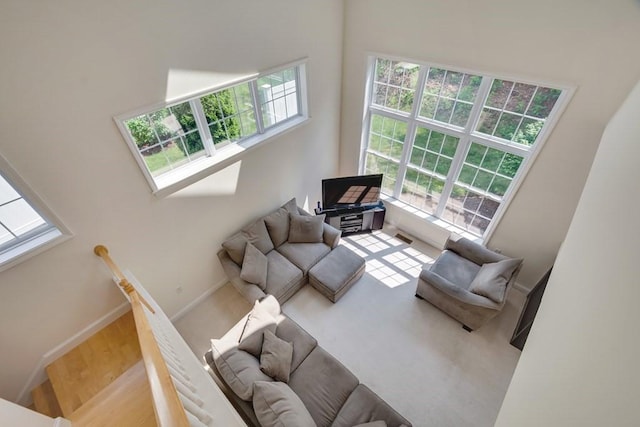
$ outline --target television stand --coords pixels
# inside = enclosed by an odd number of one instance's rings
[[[342,231],[343,234],[348,234],[382,229],[384,221],[386,209],[381,201],[377,204],[373,205],[343,207],[324,209],[315,208],[315,214],[320,215],[325,214],[325,222]]]

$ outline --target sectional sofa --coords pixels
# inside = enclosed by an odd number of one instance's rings
[[[223,338],[212,340],[212,348],[205,356],[210,372],[248,423],[257,426],[317,426],[321,427],[386,426],[392,427],[411,426],[410,422],[403,417],[371,390],[357,379],[345,366],[323,349],[311,335],[280,311],[280,306],[274,297],[269,296],[256,303],[253,310],[242,319]],[[288,343],[292,347],[280,352],[281,347],[274,346],[273,341]]]

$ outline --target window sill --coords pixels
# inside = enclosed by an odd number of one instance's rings
[[[483,245],[483,240],[481,237],[474,235],[459,227],[446,222],[414,207],[400,200],[382,193],[380,197],[390,213],[391,223],[398,228],[403,229],[430,244],[437,247],[443,247],[446,239],[451,233],[468,239]],[[431,227],[421,227],[421,230],[415,230],[416,226],[409,221],[405,221],[404,218],[428,222]],[[394,215],[397,211],[401,215]]]
[[[272,129],[268,129],[262,134],[247,139],[239,143],[229,145],[221,150],[211,157],[204,157],[159,177],[155,178],[155,183],[158,189],[153,192],[156,197],[163,198],[231,165],[252,149],[272,141],[275,137],[302,126],[308,122],[311,118],[301,116],[290,120]]]
[[[0,272],[4,271],[21,263],[29,259],[34,256],[54,247],[70,239],[73,235],[64,233],[58,229],[55,228],[34,238],[4,252],[0,254]]]

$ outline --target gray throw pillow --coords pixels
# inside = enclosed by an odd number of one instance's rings
[[[265,217],[264,216],[264,221],[274,246],[277,247],[281,245],[287,241],[289,233],[289,212],[284,208],[279,208],[279,209]]]
[[[239,266],[241,266],[243,262],[246,247],[247,239],[243,233],[240,232],[235,234],[228,239],[222,243],[222,247],[226,250],[230,258]]]
[[[240,275],[241,279],[259,286],[262,290],[266,289],[268,262],[267,257],[252,244],[247,242],[244,258]]]
[[[263,219],[260,219],[243,229],[243,232],[246,237],[247,241],[253,244],[257,248],[264,254],[270,252],[274,247],[266,227],[265,223]]]
[[[288,382],[290,373],[293,354],[293,348],[292,344],[279,338],[269,330],[264,331],[264,338],[260,360],[260,370],[277,381]]]
[[[259,359],[262,349],[263,343],[263,335],[265,330],[269,330],[274,334],[277,326],[275,318],[264,308],[256,301],[253,309],[248,316],[240,338],[238,348],[251,354]]]
[[[311,216],[304,215],[290,214],[290,225],[288,241],[291,243],[323,243],[323,226],[325,215]]]
[[[253,402],[254,411],[258,420],[262,426],[282,426],[313,427],[317,426],[304,404],[292,389],[287,384],[280,382],[268,382],[258,381],[254,383]]]
[[[493,263],[487,263],[482,266],[476,276],[470,284],[469,291],[475,294],[486,297],[497,303],[502,303],[505,297],[506,286],[513,273],[522,262],[522,259],[507,259]]]
[[[299,214],[297,204],[296,198],[294,197],[283,205],[282,208],[283,208],[289,213],[295,214]]]

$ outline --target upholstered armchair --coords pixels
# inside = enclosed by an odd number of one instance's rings
[[[475,330],[500,313],[505,304],[508,290],[515,281],[522,266],[523,259],[513,259],[492,251],[465,238],[456,240],[449,238],[445,245],[445,249],[433,264],[424,265],[417,284],[416,297],[426,300],[463,324],[464,328],[469,331]]]

